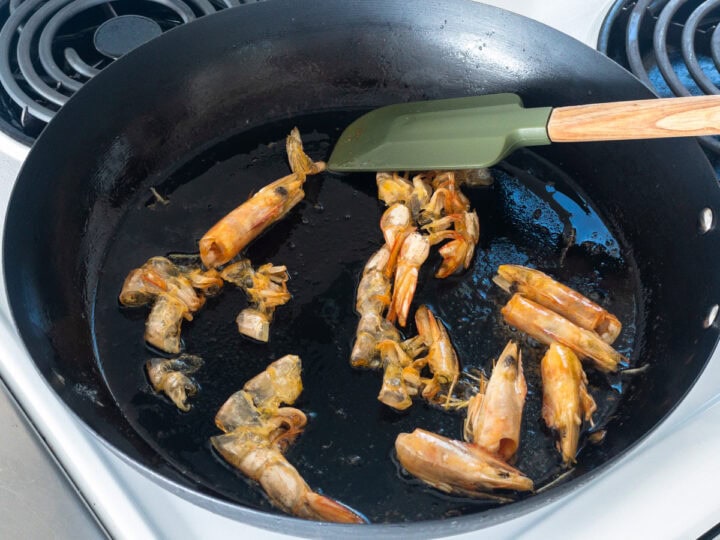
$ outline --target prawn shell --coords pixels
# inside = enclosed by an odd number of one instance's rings
[[[396,240],[406,232],[412,228],[412,215],[410,210],[404,203],[395,203],[385,210],[380,221],[380,227],[383,233],[386,245],[391,246],[395,245]]]
[[[300,357],[296,355],[286,355],[270,364],[265,370],[246,382],[243,389],[252,396],[255,406],[261,411],[276,411],[281,404],[292,405],[299,396],[303,389],[301,374],[302,367]]]
[[[596,332],[607,343],[612,345],[622,330],[622,325],[616,317],[594,302],[571,288],[556,281],[541,271],[517,265],[500,265],[498,269],[498,274],[494,279],[495,283],[509,292],[517,292],[529,299],[561,315],[582,328]]]
[[[279,408],[280,403],[293,403],[302,390],[300,357],[288,354],[272,363],[262,372],[246,382],[242,390],[232,395],[219,410],[215,419],[216,424],[225,434],[210,437],[211,444],[222,458],[248,478],[260,484],[271,503],[282,511],[301,518],[344,523],[364,523],[366,519],[346,506],[325,496],[313,492],[295,468],[282,453],[301,432],[308,420],[301,410],[288,407]]]
[[[146,322],[145,341],[156,348],[171,354],[178,354],[181,349],[181,326],[182,320],[190,315],[189,310],[186,304],[173,296],[166,294],[160,294],[154,304]]]
[[[355,307],[360,316],[356,331],[356,337],[350,357],[350,362],[353,367],[375,369],[380,367],[379,353],[376,346],[378,342],[387,337],[391,339],[399,338],[399,334],[393,325],[382,317],[392,298],[390,277],[386,273],[392,254],[392,249],[386,244],[373,254],[366,264],[357,290]]]
[[[456,379],[459,375],[459,360],[444,324],[436,318],[430,309],[426,305],[422,305],[416,310],[415,320],[418,331],[428,348],[427,363],[435,379],[443,383],[448,383]]]
[[[325,162],[315,162],[305,154],[298,129],[294,128],[286,139],[286,150],[292,174],[279,179],[260,189],[257,193],[217,222],[201,239],[199,245],[202,262],[206,267],[211,268],[227,263],[238,254],[253,240],[272,224],[283,217],[304,198],[303,185],[307,176],[317,174],[325,170],[326,166]]]
[[[215,425],[224,432],[229,433],[242,426],[260,426],[262,423],[261,415],[254,405],[252,397],[246,390],[241,390],[231,395],[221,407],[218,411],[215,417]]]
[[[465,440],[475,443],[506,461],[516,453],[520,441],[522,416],[527,392],[527,387],[523,372],[521,355],[516,344],[510,340],[495,364],[484,394],[478,394],[470,400],[464,431]]]
[[[221,278],[225,281],[229,282],[241,288],[244,288],[248,286],[248,282],[251,284],[254,271],[250,260],[246,258],[241,259],[224,267],[220,273]]]
[[[520,491],[529,491],[533,489],[533,482],[520,471],[504,462],[478,446],[464,442],[450,439],[419,428],[410,433],[402,433],[398,435],[395,444],[398,460],[409,473],[426,483],[446,493],[474,497],[483,497],[487,492],[497,489],[504,489]]]
[[[460,185],[466,185],[470,187],[489,186],[495,182],[491,171],[487,168],[482,168],[478,169],[459,170],[455,171],[456,182]]]
[[[390,206],[396,203],[404,203],[410,199],[413,189],[413,185],[405,179],[400,176],[396,173],[378,172],[376,175],[376,182],[378,189],[378,198],[383,201],[386,205]]]
[[[225,264],[237,255],[253,240],[267,228],[281,218],[304,198],[303,184],[306,175],[293,173],[266,186],[252,197],[218,221],[200,240],[199,246],[202,262],[206,267],[211,268]]]
[[[239,333],[246,336],[261,342],[266,343],[269,341],[270,319],[267,313],[263,311],[251,308],[245,308],[237,315],[236,322]]]
[[[286,139],[286,151],[290,167],[293,173],[299,173],[309,175],[318,174],[326,169],[326,165],[323,161],[315,162],[304,152],[304,149],[298,128],[294,127]]]
[[[192,287],[201,291],[207,296],[215,296],[220,292],[224,284],[224,282],[219,273],[213,269],[205,271],[201,269],[197,268],[189,271],[186,276],[192,285]]]
[[[427,237],[416,232],[412,232],[404,240],[400,252],[395,275],[395,283],[390,312],[396,314],[401,327],[405,327],[410,308],[415,292],[420,268],[427,258],[429,254],[430,245]]]
[[[363,368],[376,369],[380,367],[379,354],[377,350],[377,337],[372,333],[358,331],[350,357],[351,366],[355,368]],[[359,324],[363,324],[362,317]]]
[[[442,264],[434,276],[442,280],[462,268],[466,269],[470,266],[480,234],[478,217],[475,211],[458,214],[451,214],[431,222],[422,228],[430,232],[429,241],[433,246],[447,240],[451,240],[440,248],[439,252],[443,259]]]
[[[247,439],[236,433],[211,437],[211,444],[225,460],[249,478],[259,483],[273,505],[286,513],[305,519],[344,523],[366,523],[366,519],[348,507],[328,497],[313,492],[294,466],[290,464],[280,451],[250,439]]]
[[[582,358],[588,358],[592,360],[596,368],[605,372],[612,372],[617,370],[620,364],[627,365],[627,359],[604,341],[595,333],[580,327],[558,314],[526,298],[519,294],[515,294],[501,310],[502,315],[507,323],[528,334],[538,341],[547,345],[557,342],[570,348]]]
[[[404,380],[404,369],[412,363],[412,359],[405,353],[400,344],[395,341],[389,340],[385,340],[378,344],[382,359],[384,368],[382,387],[378,396],[378,400],[386,405],[397,410],[405,410],[413,404]]]
[[[121,304],[128,307],[136,307],[144,305],[152,301],[155,297],[158,291],[149,289],[143,278],[144,268],[138,268],[131,271],[127,276],[123,284],[119,298]]]
[[[164,257],[151,257],[142,267],[132,270],[125,279],[119,298],[120,303],[126,306],[133,307],[140,306],[148,303],[161,294],[169,294],[184,302],[191,312],[197,311],[204,303],[204,297],[197,295],[188,276],[182,273],[178,267],[168,259]]]
[[[572,350],[560,344],[552,343],[540,363],[543,388],[542,416],[547,426],[558,433],[558,448],[566,465],[573,463],[576,455],[582,420],[591,421],[592,415],[596,408],[595,402],[587,390],[587,379],[579,360]]]
[[[204,361],[199,356],[183,354],[174,359],[154,358],[146,361],[145,368],[154,391],[165,393],[179,409],[186,412],[192,407],[186,403],[187,398],[195,395],[198,390],[197,384],[187,376],[194,373],[202,367]]]

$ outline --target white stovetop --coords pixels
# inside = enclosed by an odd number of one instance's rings
[[[682,538],[696,537],[720,522],[720,500],[714,489],[720,479],[720,395],[715,383],[720,380],[720,355],[716,353],[698,384],[666,422],[618,463],[586,486],[532,513],[484,531],[453,537],[458,538],[546,538],[550,537],[617,538],[642,537]],[[200,508],[163,489],[128,465],[83,426],[55,395],[37,371],[20,342],[9,319],[4,287],[0,287],[0,375],[12,391],[111,535],[116,538],[214,538],[219,537],[288,538],[281,534],[255,529]],[[594,47],[599,27],[612,0],[491,0],[485,2],[537,19],[577,38]],[[10,190],[27,150],[17,143],[0,137],[0,217],[4,216]]]

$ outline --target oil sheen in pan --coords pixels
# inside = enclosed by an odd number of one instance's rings
[[[116,299],[126,273],[153,255],[196,251],[198,238],[217,220],[265,184],[288,173],[283,139],[293,125],[299,125],[308,152],[314,159],[326,159],[335,138],[350,116],[336,114],[311,116],[265,126],[216,144],[153,186],[170,204],[157,204],[144,183],[109,248],[98,287],[95,328],[100,364],[111,392],[133,426],[161,456],[206,491],[243,505],[275,513],[260,491],[211,451],[208,438],[218,433],[213,417],[226,398],[273,360],[291,352],[302,356],[304,390],[296,406],[308,412],[309,426],[287,454],[311,487],[362,511],[372,522],[396,522],[435,519],[485,511],[495,503],[447,497],[403,475],[392,458],[395,435],[419,427],[460,439],[463,416],[445,413],[418,402],[404,414],[395,413],[376,401],[382,374],[350,369],[348,358],[358,318],[353,309],[355,291],[364,263],[382,243],[378,223],[384,207],[377,199],[374,175],[333,176],[325,174],[307,179],[306,197],[288,216],[251,245],[247,253],[256,265],[267,262],[288,265],[292,302],[277,309],[268,344],[253,343],[238,334],[234,319],[246,303],[243,293],[229,285],[218,298],[211,298],[192,322],[182,324],[186,352],[202,355],[206,365],[195,375],[201,387],[189,413],[180,413],[166,398],[152,393],[142,366],[153,354],[142,342],[147,309],[120,308]],[[552,436],[542,423],[539,362],[544,349],[503,324],[498,311],[508,297],[490,281],[499,263],[525,264],[540,268],[592,298],[616,314],[625,326],[617,345],[626,355],[632,350],[636,312],[635,271],[624,258],[622,247],[562,172],[529,151],[521,151],[494,169],[496,181],[492,187],[466,190],[481,221],[481,242],[470,271],[441,281],[432,278],[440,257],[432,256],[422,269],[415,304],[429,303],[448,327],[464,368],[491,369],[492,361],[509,338],[521,339],[529,391],[516,465],[533,479],[538,489],[564,472]],[[589,368],[590,389],[597,402],[596,425],[605,426],[622,396],[619,380],[601,375]]]

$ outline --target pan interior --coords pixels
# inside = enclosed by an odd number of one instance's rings
[[[137,192],[109,245],[100,274],[94,306],[94,337],[98,362],[111,393],[131,426],[168,462],[189,479],[224,499],[274,513],[261,491],[213,453],[208,438],[219,433],[212,420],[222,402],[271,361],[291,352],[302,357],[304,390],[296,405],[309,415],[308,427],[286,456],[312,487],[363,512],[373,522],[387,523],[446,518],[486,511],[496,503],[445,496],[404,475],[393,459],[393,446],[396,435],[419,427],[460,439],[463,415],[450,414],[417,401],[406,413],[398,414],[376,401],[382,374],[351,369],[348,360],[358,318],[353,308],[356,288],[366,259],[383,243],[378,221],[385,207],[377,200],[374,174],[322,175],[308,178],[305,199],[281,221],[250,245],[247,254],[255,265],[271,262],[288,266],[292,301],[276,310],[269,344],[253,343],[238,334],[234,319],[246,303],[243,292],[230,285],[182,326],[186,352],[202,356],[206,364],[195,376],[201,387],[189,413],[180,413],[166,398],[152,393],[142,365],[157,354],[144,345],[143,334],[147,308],[123,309],[116,299],[126,274],[152,256],[197,251],[197,241],[210,226],[262,186],[288,173],[283,138],[295,124],[300,128],[307,152],[315,159],[326,159],[340,130],[358,115],[356,110],[296,117],[258,127],[216,144],[152,185],[170,204],[158,203],[145,183]],[[481,240],[470,270],[442,281],[432,276],[440,261],[436,252],[422,268],[414,307],[427,302],[447,326],[464,370],[481,369],[489,376],[493,360],[510,337],[521,341],[529,390],[516,465],[541,488],[565,473],[551,434],[542,422],[539,362],[545,349],[503,324],[498,310],[509,297],[490,281],[499,263],[522,264],[540,268],[607,307],[625,324],[616,348],[631,357],[639,320],[639,278],[632,258],[602,220],[575,182],[539,153],[524,150],[492,169],[496,181],[492,187],[465,189],[480,218]],[[594,428],[613,430],[613,413],[624,396],[623,379],[602,375],[587,366],[591,392],[599,405]]]

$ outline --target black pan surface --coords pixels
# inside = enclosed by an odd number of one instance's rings
[[[247,380],[283,354],[294,353],[303,358],[305,390],[298,405],[312,416],[308,430],[287,455],[311,484],[363,512],[374,522],[441,518],[490,508],[492,504],[446,497],[400,477],[392,458],[395,435],[421,427],[459,439],[463,414],[452,415],[419,403],[406,414],[397,414],[376,401],[381,373],[360,373],[351,369],[348,362],[358,318],[354,310],[355,291],[365,262],[383,243],[378,224],[384,207],[377,199],[373,175],[351,175],[341,178],[326,174],[309,179],[306,200],[281,223],[255,242],[246,254],[257,264],[272,262],[289,266],[293,302],[277,311],[269,345],[255,343],[239,335],[233,319],[246,304],[243,291],[231,288],[204,307],[182,333],[189,353],[201,355],[207,364],[196,377],[203,388],[193,410],[186,415],[152,392],[141,367],[146,359],[157,355],[143,346],[144,320],[149,310],[118,308],[117,295],[129,268],[139,266],[152,255],[192,251],[208,226],[271,179],[286,174],[283,134],[290,130],[286,121],[232,138],[198,157],[155,188],[172,202],[164,206],[142,192],[128,211],[108,249],[98,285],[94,330],[100,365],[115,399],[133,426],[161,455],[201,483],[242,504],[271,509],[257,489],[245,482],[210,451],[209,437],[219,433],[212,421],[221,404]],[[498,310],[509,297],[490,282],[499,263],[537,265],[604,303],[627,324],[620,348],[630,354],[636,327],[637,278],[633,265],[622,257],[619,243],[559,170],[528,151],[520,153],[497,169],[498,183],[490,189],[467,190],[482,219],[483,243],[472,270],[443,282],[432,278],[440,257],[434,257],[423,269],[416,300],[429,304],[448,326],[465,368],[491,371],[492,362],[509,338],[523,338],[504,324]],[[545,348],[534,344],[525,347],[530,396],[525,417],[524,440],[516,465],[532,477],[539,489],[564,471],[552,438],[540,420],[541,396],[539,362]],[[307,149],[315,159],[325,158],[347,115],[338,114],[292,119],[308,130]],[[608,420],[621,396],[621,378],[593,376],[593,393],[601,407],[595,418],[599,429]],[[578,230],[574,242],[562,234],[572,228]]]
[[[609,307],[626,325],[618,345],[637,364],[651,364],[642,377],[606,377],[589,370],[592,391],[602,405],[596,420],[609,433],[601,445],[585,447],[576,466],[557,487],[506,506],[444,497],[404,476],[393,461],[392,444],[397,433],[423,427],[459,438],[462,418],[417,404],[404,416],[388,411],[376,401],[380,374],[352,371],[347,360],[357,318],[351,307],[362,266],[382,241],[378,226],[381,210],[371,175],[310,177],[305,201],[251,246],[247,253],[255,263],[270,261],[289,266],[293,301],[277,311],[268,346],[248,342],[236,333],[233,319],[245,302],[242,292],[229,289],[208,304],[182,331],[188,352],[201,354],[207,363],[197,376],[202,388],[191,412],[184,415],[150,390],[141,366],[152,354],[141,341],[146,310],[121,308],[116,300],[124,275],[152,255],[194,251],[198,239],[216,220],[264,184],[288,173],[281,139],[297,124],[312,158],[325,159],[339,130],[365,110],[391,102],[507,91],[519,92],[529,107],[651,97],[637,81],[590,49],[537,23],[474,2],[286,2],[276,0],[220,13],[179,29],[123,58],[88,84],[54,119],[33,149],[16,184],[8,214],[4,247],[6,280],[15,322],[38,366],[62,398],[91,427],[145,471],[199,503],[263,526],[282,526],[285,521],[242,508],[273,512],[261,494],[212,453],[207,438],[217,432],[211,421],[220,403],[269,362],[287,352],[303,357],[305,389],[297,405],[310,414],[309,427],[287,455],[312,486],[357,508],[377,523],[450,518],[457,531],[507,519],[586,481],[642,438],[673,409],[699,375],[717,340],[717,327],[703,328],[703,321],[720,294],[720,280],[712,270],[719,252],[716,230],[703,234],[697,228],[700,211],[720,208],[716,182],[696,143],[676,140],[555,146],[517,153],[495,169],[496,185],[468,192],[481,218],[481,244],[470,272],[441,282],[431,277],[437,258],[425,266],[417,299],[434,307],[448,326],[465,368],[486,368],[513,332],[499,321],[498,308],[508,298],[488,281],[499,263],[520,263],[539,267]],[[524,339],[530,391],[518,464],[542,487],[562,473],[552,438],[541,423],[537,365],[542,349]],[[169,205],[152,204],[150,186],[171,199]],[[331,530],[293,524],[299,535]]]

